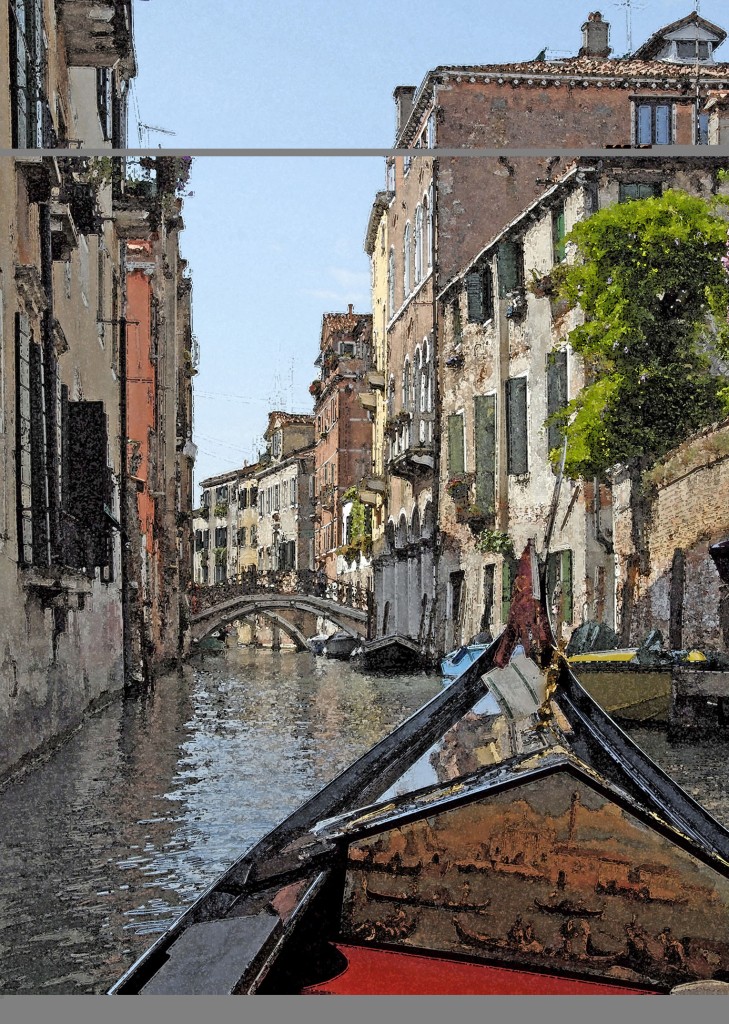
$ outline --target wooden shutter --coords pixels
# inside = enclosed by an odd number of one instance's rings
[[[108,447],[107,420],[102,402],[68,402],[68,470],[69,480],[67,512],[75,519],[78,529],[78,545],[74,553],[77,562],[70,563],[89,568],[96,566],[111,568],[110,526],[105,511],[111,504],[111,477],[108,465]]]
[[[565,236],[565,216],[564,205],[553,211],[552,222],[553,248],[553,259],[556,264],[564,261],[566,253]]]
[[[521,263],[523,258],[521,243],[512,241],[500,243],[497,252],[497,266],[499,286],[498,291],[500,298],[504,298],[510,293],[516,290],[521,286],[523,278]]]
[[[573,618],[573,558],[571,550],[562,551],[549,553],[547,561],[547,574],[546,578],[547,600],[551,605],[556,588],[560,586],[561,592],[557,607],[557,614],[560,621],[570,624]]]
[[[492,318],[494,313],[494,300],[493,277],[491,266],[487,266],[482,273],[482,278],[481,282],[482,286],[483,319],[488,320]]]
[[[448,459],[449,475],[454,476],[465,473],[464,432],[463,415],[461,413],[449,415],[448,420],[449,444]]]
[[[496,395],[474,397],[475,443],[475,501],[488,516],[488,525],[492,527],[494,519],[496,467]]]
[[[555,352],[549,353],[547,361],[547,411],[549,417],[565,407],[568,401],[567,386],[567,353],[565,349]],[[550,451],[561,446],[563,439],[563,433],[558,424],[549,424],[548,429],[548,450]]]
[[[31,478],[33,533],[33,564],[50,565],[50,528],[48,462],[48,426],[47,422],[45,392],[46,387],[43,351],[40,345],[31,343],[29,347],[31,439]]]
[[[573,562],[571,549],[561,552],[561,571],[562,593],[562,620],[568,624],[571,624],[573,617]]]
[[[17,496],[19,559],[22,564],[29,565],[33,563],[32,475],[31,426],[30,373],[30,328],[28,318],[23,314],[16,314],[16,444],[18,453],[17,464]]]
[[[479,272],[471,272],[466,277],[466,287],[468,310],[468,320],[471,322],[483,322],[484,318],[483,298],[482,289],[482,274]]]
[[[506,392],[507,406],[507,470],[510,475],[522,475],[528,471],[527,431],[527,382],[525,377],[508,379]]]
[[[510,610],[512,590],[516,573],[515,570],[516,561],[505,555],[502,563],[501,612],[501,620],[502,626],[506,623]]]
[[[494,564],[484,565],[483,588],[483,612],[480,627],[482,632],[491,631],[494,600],[495,568]]]

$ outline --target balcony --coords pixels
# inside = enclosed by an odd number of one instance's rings
[[[69,65],[79,67],[113,67],[120,61],[124,62],[126,70],[131,74],[135,72],[132,30],[132,0],[62,0],[57,5],[64,30]]]
[[[361,392],[359,396],[362,407],[367,411],[375,412],[377,408],[377,396],[372,392]]]
[[[388,461],[388,469],[391,474],[411,481],[432,475],[434,467],[435,449],[433,439],[433,413],[410,414],[401,411],[388,425],[387,435],[390,439],[390,457]]]
[[[54,261],[68,260],[72,249],[78,245],[78,234],[69,204],[56,201],[52,201],[49,205],[50,213],[50,225],[52,249],[52,257]]]

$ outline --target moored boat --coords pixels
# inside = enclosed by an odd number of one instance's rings
[[[361,639],[357,636],[343,631],[339,631],[328,637],[323,647],[322,653],[327,657],[341,659],[348,659],[356,649],[361,645]]]
[[[358,666],[368,671],[387,674],[419,671],[424,665],[421,648],[418,642],[409,637],[398,634],[394,634],[366,642],[362,645],[361,652],[358,658]]]
[[[245,854],[149,949],[111,990],[120,993],[324,993],[361,994],[545,992],[606,994],[666,992],[681,984],[729,980],[729,833],[648,758],[583,689],[552,639],[532,547],[522,555],[506,631],[462,675]]]

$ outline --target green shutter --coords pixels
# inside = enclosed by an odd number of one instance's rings
[[[562,620],[568,624],[571,624],[573,619],[573,575],[572,554],[571,549],[561,552],[562,607]]]
[[[468,311],[467,317],[470,322],[483,322],[484,318],[484,314],[482,288],[482,274],[479,272],[471,272],[466,277],[466,287]]]
[[[547,363],[547,407],[548,417],[550,417],[565,407],[568,401],[567,386],[567,353],[565,349],[555,352],[549,353]],[[558,424],[548,424],[548,452],[561,446],[563,441],[563,433]]]
[[[502,587],[501,610],[501,619],[502,627],[507,621],[510,609],[513,584],[516,574],[516,560],[507,556],[503,558],[502,567]]]
[[[488,525],[493,527],[495,502],[496,456],[496,395],[474,397],[475,443],[475,501],[488,515]]]
[[[449,443],[448,462],[449,474],[451,477],[465,473],[464,435],[463,420],[463,415],[459,413],[448,416],[448,429]]]
[[[499,284],[499,297],[503,298],[520,287],[523,281],[522,266],[523,257],[521,243],[510,241],[500,243],[497,252],[497,265]]]
[[[482,293],[483,315],[484,321],[491,319],[494,313],[493,276],[490,265],[485,268],[482,274]]]
[[[528,470],[527,433],[527,382],[525,377],[508,379],[506,392],[507,408],[507,472],[511,475],[524,475]]]
[[[547,576],[546,581],[548,605],[551,607],[555,590],[559,584],[561,588],[561,596],[557,611],[558,621],[570,624],[573,618],[574,605],[573,600],[573,559],[571,550],[562,551],[549,553],[547,561]]]
[[[553,211],[552,229],[553,231],[553,258],[555,263],[559,263],[564,261],[566,253],[565,234],[565,219],[564,206]]]

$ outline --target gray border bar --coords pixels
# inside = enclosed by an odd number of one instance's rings
[[[443,158],[464,157],[489,158],[508,157],[579,157],[612,158],[630,157],[656,159],[683,157],[702,158],[729,157],[729,144],[705,146],[687,145],[671,145],[651,147],[551,147],[451,148],[420,149],[400,148],[284,148],[280,147],[220,148],[189,148],[123,149],[59,148],[37,149],[0,149],[0,157],[14,157],[26,160],[60,157],[133,157],[145,156],[240,157],[378,157]]]

